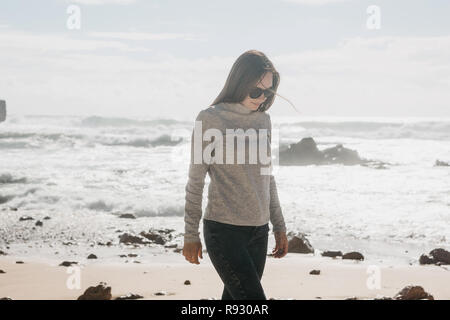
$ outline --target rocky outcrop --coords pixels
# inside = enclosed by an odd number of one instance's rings
[[[450,252],[442,248],[437,248],[430,251],[428,255],[424,254],[419,258],[419,263],[422,265],[428,264],[445,265],[449,265],[450,263]]]
[[[424,299],[429,300],[434,300],[434,297],[428,293],[420,286],[408,286],[404,288],[394,296],[395,301],[396,300],[420,300]]]
[[[78,264],[78,262],[72,261],[64,261],[60,264],[58,265],[61,266],[68,267],[74,264]]]
[[[163,245],[166,243],[166,240],[158,233],[151,231],[147,232],[143,231],[139,234],[154,243],[156,244]]]
[[[443,166],[447,167],[450,166],[450,163],[438,160],[437,159],[434,166]]]
[[[144,297],[138,294],[128,293],[127,295],[123,295],[116,298],[115,300],[132,300],[141,299]]]
[[[29,216],[23,216],[19,218],[19,221],[24,221],[33,220],[35,219]]]
[[[288,166],[291,165],[327,165],[332,164],[355,165],[363,165],[373,167],[379,169],[383,169],[387,163],[384,163],[379,161],[363,159],[359,157],[357,151],[345,148],[341,143],[333,147],[325,149],[321,152],[317,147],[317,145],[313,138],[309,137],[302,139],[299,143],[290,144],[285,150],[280,149],[279,156],[279,164]]]
[[[335,258],[339,256],[342,256],[343,255],[341,251],[324,251],[324,252],[320,254],[325,257],[330,257]]]
[[[119,218],[134,219],[136,219],[136,216],[133,214],[130,213],[127,213],[119,215]]]
[[[119,236],[119,241],[120,243],[129,244],[145,244],[150,243],[147,241],[140,236],[136,236],[126,233],[123,234]]]
[[[304,233],[298,233],[300,234],[293,235],[288,241],[288,253],[301,253],[305,254],[310,253],[314,253],[314,249],[306,237]]]
[[[77,300],[111,300],[112,295],[111,294],[111,287],[107,286],[107,284],[103,282],[100,282],[99,285],[90,287],[80,296],[79,296]]]
[[[172,240],[173,238],[172,232],[176,230],[173,229],[161,229],[157,230],[153,230],[145,231],[140,232],[138,236],[125,233],[119,236],[120,240],[119,243],[132,244],[152,244],[165,245],[167,242]]]
[[[357,252],[351,252],[344,254],[342,257],[342,259],[359,260],[364,260],[364,256],[361,253]]]

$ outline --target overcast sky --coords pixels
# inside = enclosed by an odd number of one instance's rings
[[[256,49],[266,53],[280,73],[281,81],[278,92],[294,103],[303,116],[337,116],[450,117],[450,0],[383,0],[375,1],[353,0],[178,0],[42,0],[38,1],[0,0],[0,99],[6,99],[10,114],[41,114],[166,117],[192,119],[200,110],[209,106],[221,90],[233,63],[240,54],[249,49]],[[269,112],[275,116],[298,116],[290,105],[278,97]],[[80,8],[80,29],[67,28],[68,18],[73,25],[75,14],[66,12],[71,4]],[[375,21],[374,11],[366,12],[371,4],[380,8],[380,19]],[[380,29],[367,28],[372,26],[379,20]]]

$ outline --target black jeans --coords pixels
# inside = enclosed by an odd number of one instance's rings
[[[203,219],[203,230],[206,248],[210,259],[224,284],[224,288],[222,296],[222,300],[267,300],[263,289],[260,282],[263,274],[267,253],[269,224],[258,226],[240,226],[222,223],[210,220]]]

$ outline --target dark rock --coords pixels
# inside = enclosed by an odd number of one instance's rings
[[[160,291],[155,293],[154,294],[154,295],[159,296],[167,295],[168,294],[164,291]]]
[[[160,229],[156,231],[160,233],[168,234],[173,233],[171,232],[175,231],[175,229]]]
[[[131,244],[147,244],[148,242],[149,241],[145,241],[142,237],[136,236],[126,233],[123,234],[119,236],[119,241],[120,243]]]
[[[124,258],[125,258],[128,256],[124,254],[120,255],[119,256],[119,257]]]
[[[279,165],[305,165],[322,163],[324,158],[323,154],[318,149],[316,144],[313,138],[309,137],[308,138],[304,138],[299,142],[294,144],[290,144],[287,150],[281,151],[280,149],[279,156]]]
[[[450,163],[444,162],[445,161],[436,160],[434,167],[435,166],[450,166]]]
[[[178,253],[182,252],[182,248],[177,248],[173,250],[173,252]]]
[[[312,270],[312,272],[311,270],[309,274],[314,275],[320,275],[320,270]]]
[[[0,300],[13,300],[11,298],[7,297],[4,297],[0,298]]]
[[[128,293],[127,295],[123,295],[116,298],[115,300],[131,300],[140,299],[144,297],[138,294]]]
[[[24,262],[22,261],[16,261],[16,264],[24,264]]]
[[[190,280],[186,280],[184,283],[184,285],[191,285],[191,284]]]
[[[60,264],[58,265],[61,266],[67,267],[71,266],[73,264],[78,264],[78,262],[70,261],[64,261]]]
[[[419,259],[419,263],[422,265],[433,264],[435,263],[433,257],[430,256],[425,254],[422,254]]]
[[[314,249],[307,239],[303,233],[299,233],[298,235],[294,235],[288,242],[288,253],[314,253]]]
[[[130,253],[129,255],[128,253],[128,257],[136,257],[139,255]]]
[[[345,165],[353,165],[360,164],[364,162],[358,155],[357,151],[352,150],[344,148],[342,144],[339,144],[334,147],[328,148],[322,151],[324,158],[328,163],[333,164],[341,163]]]
[[[5,274],[6,272],[0,269],[0,274]]]
[[[19,221],[22,221],[33,220],[35,219],[29,216],[23,216],[19,218]]]
[[[433,249],[429,254],[434,258],[432,259],[436,262],[440,262],[442,264],[450,264],[450,252],[442,248],[436,248],[438,249]]]
[[[0,255],[7,255],[7,253],[1,250],[0,251]]]
[[[350,252],[345,254],[342,257],[342,259],[361,260],[364,260],[364,256],[361,253],[357,252]]]
[[[429,294],[420,286],[408,286],[404,288],[394,296],[395,301],[396,300],[422,300],[420,299],[434,300],[433,296]]]
[[[143,231],[139,234],[154,243],[161,245],[164,245],[166,242],[166,240],[159,234],[155,232],[150,231],[148,232]]]
[[[174,245],[165,245],[164,248],[177,248],[177,244],[172,244]]]
[[[374,298],[374,300],[393,300],[393,298],[385,296],[377,298]]]
[[[388,163],[372,160],[363,159],[359,157],[357,151],[345,148],[341,143],[333,147],[325,149],[321,152],[317,147],[317,145],[313,138],[307,136],[297,143],[291,144],[286,148],[280,148],[279,155],[279,165],[326,165],[333,164],[356,165],[363,165],[377,168],[378,169],[386,169],[385,165]]]
[[[47,216],[42,219],[44,220],[48,220],[52,218],[48,216]]]
[[[424,254],[421,255],[419,259],[419,263],[422,265],[431,264],[442,265],[446,265],[450,264],[450,252],[442,248],[437,248],[430,251],[428,255]]]
[[[135,219],[136,219],[136,216],[130,213],[124,213],[126,214],[122,214],[118,217],[120,218]]]
[[[82,295],[78,297],[78,300],[110,300],[112,296],[111,293],[111,287],[107,286],[107,284],[103,282],[100,282],[99,285],[89,287]]]
[[[86,258],[89,259],[97,259],[97,256],[95,254],[91,254]]]
[[[338,256],[342,256],[342,252],[340,251],[324,251],[321,255],[325,257],[330,257],[334,258]]]
[[[43,226],[43,222],[42,222],[38,220],[35,224],[37,226],[41,226],[42,227]]]

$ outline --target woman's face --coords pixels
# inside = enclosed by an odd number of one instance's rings
[[[257,110],[261,103],[263,103],[266,99],[266,97],[262,93],[259,98],[254,99],[250,98],[250,97],[247,93],[247,97],[240,103],[243,105],[252,110]],[[257,83],[256,87],[263,89],[271,88],[273,84],[272,82],[273,80],[273,75],[271,72],[267,72],[264,76],[259,83]]]

